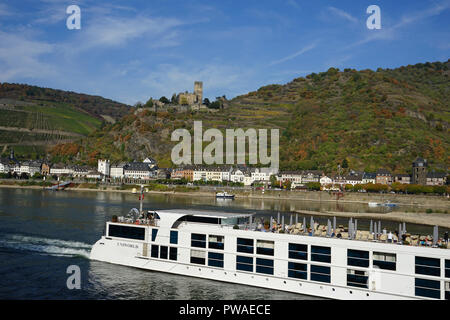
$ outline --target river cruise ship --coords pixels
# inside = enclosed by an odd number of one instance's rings
[[[105,233],[93,246],[90,255],[91,259],[149,270],[285,291],[334,299],[435,299],[448,300],[450,296],[450,249],[389,243],[373,240],[359,240],[333,236],[316,236],[310,233],[262,229],[254,223],[253,215],[197,210],[173,210],[145,211],[134,209],[134,213],[124,217],[115,217],[106,223]]]

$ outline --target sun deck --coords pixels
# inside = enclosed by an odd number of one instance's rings
[[[184,209],[172,209],[168,210],[147,211],[137,216],[129,215],[125,217],[118,217],[112,221],[118,223],[156,227],[160,227],[160,219],[164,219],[169,217],[177,219],[178,223],[172,226],[176,228],[182,223],[207,223],[243,230],[275,233],[318,237],[387,243],[398,245],[429,247],[448,249],[450,248],[450,242],[440,238],[433,245],[433,237],[429,235],[416,235],[408,233],[404,231],[402,236],[385,231],[359,230],[355,227],[355,223],[350,220],[348,228],[342,225],[333,227],[322,225],[312,220],[308,226],[305,221],[285,224],[284,219],[280,221],[271,217],[269,224],[265,223],[261,218],[259,222],[254,220],[254,213],[234,213],[215,211]]]

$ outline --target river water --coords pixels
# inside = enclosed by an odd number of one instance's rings
[[[64,191],[58,192],[39,190],[1,188],[0,193],[0,299],[212,299],[216,300],[231,299],[256,299],[269,300],[318,299],[313,297],[239,285],[148,271],[89,260],[90,248],[102,235],[106,221],[113,215],[125,215],[132,207],[139,207],[137,195],[121,193]],[[244,201],[220,201],[205,197],[197,197],[158,195],[145,195],[144,209],[192,208],[236,212],[256,212],[257,217],[276,217],[278,211],[285,216],[285,221],[289,223],[291,209],[289,203],[282,201]],[[78,265],[81,271],[81,289],[68,290],[66,283],[68,277],[67,268],[72,265]],[[427,234],[432,233],[432,227],[407,224],[408,232]],[[393,222],[383,221],[382,226],[394,231],[399,224]],[[368,228],[369,221],[358,220],[358,225],[361,229]],[[318,205],[313,203],[305,203],[299,208],[307,210]],[[347,224],[347,219],[338,219],[338,224]],[[314,218],[325,224],[326,219]]]

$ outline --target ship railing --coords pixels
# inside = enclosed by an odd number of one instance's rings
[[[140,219],[135,219],[123,217],[118,217],[118,221],[112,221],[116,223],[129,224],[136,225],[151,226],[158,227],[159,225],[159,220],[157,219],[144,219],[146,218]]]
[[[393,240],[390,242],[382,237],[382,234],[372,234],[367,231],[362,231],[362,235],[358,233],[358,236],[354,237],[349,236],[347,232],[338,228],[337,230],[331,229],[331,233],[327,234],[325,230],[316,229],[313,231],[309,229],[305,232],[302,230],[296,230],[293,226],[289,225],[283,230],[279,225],[277,228],[269,229],[265,229],[260,223],[254,223],[250,224],[244,224],[238,225],[240,230],[256,231],[263,232],[296,235],[317,237],[324,238],[330,238],[361,241],[381,243],[385,243],[397,245],[440,248],[445,249],[449,249],[449,244],[442,239],[438,239],[437,245],[432,246],[432,241],[428,240],[421,244],[419,240],[417,243],[404,243],[401,239]],[[236,227],[232,225],[224,225],[224,227]]]

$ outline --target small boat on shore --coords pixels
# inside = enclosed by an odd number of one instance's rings
[[[386,201],[382,204],[381,204],[382,206],[391,207],[396,207],[397,205],[396,203],[392,203],[388,200]]]
[[[216,194],[216,198],[233,199],[234,199],[235,195],[234,194],[230,194],[226,192],[219,192],[217,193]]]
[[[370,207],[376,207],[382,204],[375,202],[369,202],[368,205]]]

